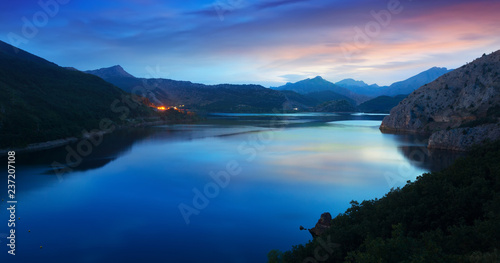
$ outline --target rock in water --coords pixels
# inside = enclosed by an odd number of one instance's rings
[[[331,214],[327,212],[326,212],[321,215],[321,216],[314,228],[310,229],[309,230],[313,238],[317,237],[321,235],[328,229],[331,227],[331,223],[332,219]]]

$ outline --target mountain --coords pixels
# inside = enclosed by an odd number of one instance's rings
[[[127,73],[119,66],[90,71],[86,71],[91,74],[95,74],[125,91],[145,97],[150,101],[158,105],[173,106],[184,105],[185,108],[195,111],[218,112],[259,112],[288,111],[298,108],[304,111],[320,102],[295,92],[282,92],[266,88],[259,85],[234,85],[230,84],[208,85],[194,83],[187,81],[180,81],[168,79],[154,79],[136,78]]]
[[[372,97],[379,96],[388,96],[392,97],[399,95],[409,94],[418,88],[433,81],[444,74],[452,71],[445,68],[434,67],[407,79],[402,81],[396,82],[389,86],[379,86],[376,84],[369,85],[362,81],[356,80],[350,78],[334,83],[336,85],[349,90],[354,93]]]
[[[103,68],[95,70],[91,70],[85,71],[87,73],[98,76],[104,79],[115,78],[134,78],[134,76],[125,71],[120,65],[116,65],[108,68]]]
[[[288,83],[282,86],[278,87],[271,87],[271,89],[280,90],[289,90],[294,91],[300,94],[306,94],[314,92],[330,91],[347,97],[353,100],[357,103],[361,103],[369,99],[367,96],[358,94],[347,89],[336,85],[326,80],[319,76],[311,79],[310,78],[293,83]]]
[[[398,95],[393,97],[387,96],[380,96],[365,102],[359,105],[358,106],[358,110],[363,112],[370,113],[389,113],[392,108],[396,106],[403,100],[408,96],[406,95]]]
[[[315,106],[323,102],[324,101],[322,101],[310,96],[300,94],[293,91],[283,90],[284,91],[280,91],[280,93],[285,94],[284,95],[288,101],[293,101],[295,106],[296,107],[301,109],[302,110],[309,111]]]
[[[407,79],[403,81],[396,82],[389,86],[390,87],[383,88],[379,91],[379,95],[396,96],[396,95],[409,94],[420,87],[433,81],[439,77],[451,71],[446,68],[433,67],[433,68],[427,70]]]
[[[301,94],[305,94],[313,92],[324,91],[328,90],[339,93],[349,93],[349,90],[340,87],[326,80],[319,76],[314,78],[310,78],[293,83],[287,83],[283,86],[271,88],[277,90],[289,90],[294,91]]]
[[[369,85],[362,81],[355,80],[351,78],[349,78],[335,83],[335,85],[345,88],[355,93],[356,93],[368,96],[375,96],[380,93],[381,87],[376,84]]]
[[[332,101],[328,101],[314,107],[313,111],[318,112],[356,112],[356,108],[355,107],[350,101],[346,100],[336,100]]]
[[[436,80],[421,87],[412,93],[396,107],[391,110],[390,115],[384,118],[380,130],[388,132],[413,132],[430,134],[429,147],[456,150],[467,150],[471,145],[481,143],[486,139],[494,140],[500,138],[500,50],[488,55],[484,55],[480,58],[440,77]]]
[[[134,110],[129,109],[129,113],[123,116],[121,111],[117,113],[117,107],[123,106],[122,99],[130,95],[98,77],[78,71],[63,68],[44,59],[19,49],[0,41],[0,105],[0,147],[16,147],[41,142],[75,136],[81,136],[83,130],[98,129],[102,119],[108,119],[119,124],[131,121],[136,116],[149,116],[154,113],[146,107],[138,104]]]
[[[308,93],[303,96],[305,96],[311,98],[315,100],[319,103],[323,103],[325,102],[343,100],[348,101],[351,105],[356,105],[356,101],[348,97],[329,90],[325,90],[327,91],[320,91]]]

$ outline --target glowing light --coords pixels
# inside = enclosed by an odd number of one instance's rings
[[[162,106],[158,106],[160,107],[157,107],[157,109],[162,111],[166,110],[166,107]]]

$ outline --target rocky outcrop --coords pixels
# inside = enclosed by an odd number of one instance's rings
[[[471,147],[471,146],[485,143],[487,141],[492,141],[496,140],[500,138],[500,124],[489,124],[470,128],[459,128],[446,131],[446,130],[433,133],[429,139],[428,147],[430,148],[451,150],[460,151],[465,151]]]
[[[322,214],[320,218],[316,224],[314,228],[309,229],[309,231],[311,234],[313,238],[320,236],[328,229],[331,227],[331,223],[332,219],[331,214],[327,212],[326,212]]]
[[[485,55],[466,65],[442,76],[435,81],[421,87],[412,93],[397,106],[392,109],[389,116],[385,117],[380,128],[383,132],[404,132],[421,133],[431,135],[429,142],[429,147],[442,149],[465,150],[473,144],[480,143],[487,139],[495,140],[500,138],[498,131],[499,127],[495,124],[499,122],[500,113],[500,50],[489,55]]]
[[[95,70],[91,70],[85,71],[87,73],[98,76],[104,79],[115,78],[119,77],[130,78],[135,78],[135,77],[127,72],[119,65],[117,65],[107,68],[103,68]]]

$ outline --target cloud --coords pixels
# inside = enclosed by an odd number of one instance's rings
[[[333,79],[351,77],[372,83],[389,84],[432,66],[457,67],[484,53],[496,50],[500,41],[499,19],[496,10],[500,10],[498,1],[486,1],[446,0],[434,2],[426,1],[400,1],[404,8],[401,13],[392,15],[390,25],[380,27],[380,32],[371,38],[368,44],[356,46],[356,28],[363,30],[368,23],[376,21],[370,11],[379,12],[387,8],[387,3],[366,0],[344,1],[292,0],[261,1],[255,2],[230,0],[212,1],[164,2],[151,0],[150,5],[140,5],[138,0],[129,0],[124,4],[118,1],[111,1],[103,5],[77,0],[73,0],[61,10],[39,34],[21,47],[62,65],[86,69],[102,67],[108,65],[120,64],[136,75],[145,75],[145,67],[159,65],[167,69],[170,77],[198,82],[256,82],[264,84],[299,80],[296,78],[320,75]],[[21,17],[37,9],[36,3],[23,2],[18,5],[11,1],[8,5],[13,12],[0,11],[15,19],[1,20],[0,27],[1,32],[20,32],[22,28]],[[343,48],[345,44],[355,47],[354,51],[347,60]],[[218,2],[224,9],[224,21],[220,20],[215,6]]]
[[[283,79],[283,81],[288,83],[289,82],[293,83],[307,78],[311,77],[310,75],[298,74],[288,74],[284,75],[278,76]]]
[[[276,0],[274,1],[268,1],[262,2],[256,5],[256,8],[260,10],[271,8],[274,8],[283,6],[288,5],[305,2],[307,2],[310,0]]]

